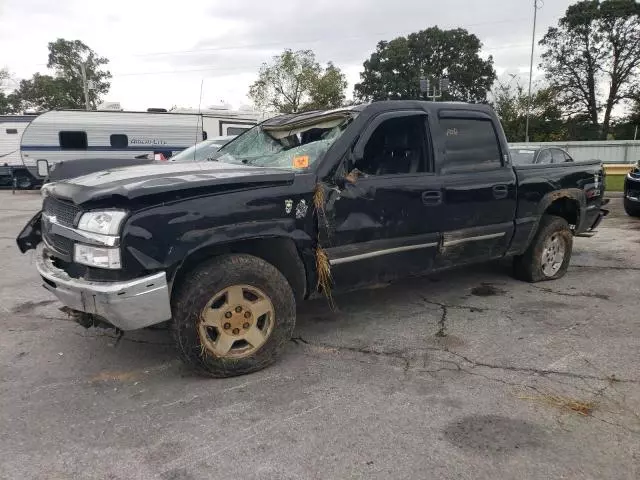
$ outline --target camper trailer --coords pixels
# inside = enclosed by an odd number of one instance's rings
[[[256,124],[257,120],[248,115],[239,116],[223,112],[201,113],[149,112],[73,111],[52,111],[41,114],[24,131],[20,146],[21,161],[36,182],[42,183],[48,168],[62,161],[81,159],[132,159],[144,157],[167,159],[176,153],[209,137],[238,134]]]
[[[23,188],[30,185],[30,176],[23,165],[21,160],[20,151],[20,144],[23,132],[31,121],[36,118],[35,115],[0,115],[0,186],[13,186],[13,181],[15,177],[17,186]]]

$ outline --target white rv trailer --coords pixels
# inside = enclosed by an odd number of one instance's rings
[[[0,185],[8,186],[12,185],[14,176],[20,179],[28,175],[23,166],[20,154],[20,144],[23,132],[31,121],[35,119],[35,115],[0,115]]]
[[[25,129],[20,146],[21,161],[35,179],[41,180],[43,175],[38,175],[38,160],[46,160],[49,166],[62,161],[78,159],[98,159],[102,158],[119,159],[134,158],[148,155],[161,154],[167,158],[180,151],[209,137],[240,133],[239,129],[247,130],[257,123],[251,116],[226,115],[227,112],[201,113],[85,111],[77,110],[49,111],[40,115]]]

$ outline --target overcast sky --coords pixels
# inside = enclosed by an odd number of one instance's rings
[[[257,0],[188,0],[159,2],[150,0],[110,0],[106,2],[90,0],[0,0],[0,67],[6,66],[18,79],[30,77],[35,72],[46,73],[47,43],[61,37],[69,40],[79,39],[110,60],[109,68],[113,75],[111,90],[105,100],[120,102],[125,109],[145,109],[149,107],[198,107],[200,84],[204,78],[202,107],[226,102],[235,107],[248,103],[246,94],[261,64],[286,48],[314,50],[320,62],[334,61],[346,74],[349,81],[348,97],[358,79],[363,61],[372,53],[379,39],[390,39],[435,25],[444,28],[462,27],[477,35],[484,44],[483,55],[493,55],[498,74],[528,72],[534,0],[378,0],[281,0],[269,2]],[[572,0],[546,0],[538,13],[538,39],[560,18]]]

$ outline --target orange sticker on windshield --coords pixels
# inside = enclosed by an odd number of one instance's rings
[[[293,167],[296,168],[307,168],[309,165],[309,158],[308,154],[303,156],[297,156],[293,158]]]

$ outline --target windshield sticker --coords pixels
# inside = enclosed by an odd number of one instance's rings
[[[303,168],[308,168],[309,164],[309,157],[308,155],[304,155],[302,156],[297,156],[293,158],[293,167],[296,168],[302,169]]]
[[[456,128],[448,128],[446,134],[448,136],[456,136],[459,134],[459,130]]]
[[[285,210],[286,214],[290,214],[292,210],[293,205],[293,201],[290,199],[286,199],[285,202]]]
[[[303,199],[297,204],[296,209],[296,219],[301,219],[305,217],[307,213],[308,207],[305,200]]]

